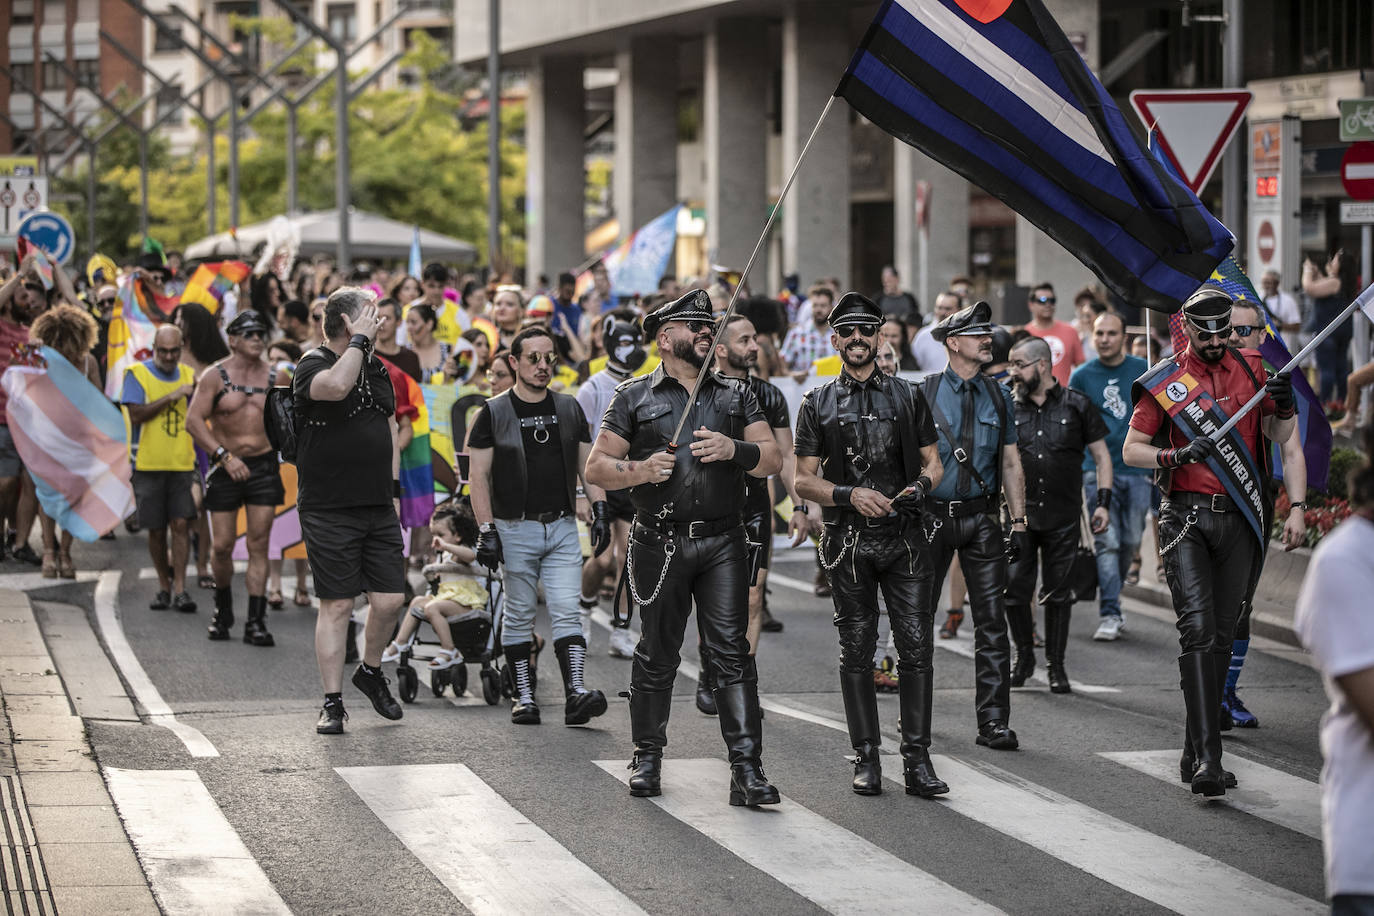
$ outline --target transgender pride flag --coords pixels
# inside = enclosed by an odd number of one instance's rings
[[[8,396],[7,421],[17,450],[35,482],[37,495],[44,512],[81,541],[94,541],[116,527],[133,509],[134,503],[124,421],[119,410],[58,352],[46,346],[16,358],[0,380]]]

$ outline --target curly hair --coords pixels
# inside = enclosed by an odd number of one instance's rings
[[[86,311],[63,303],[40,315],[33,323],[30,330],[31,337],[54,349],[74,365],[83,364],[85,355],[97,344],[98,328],[95,319]]]

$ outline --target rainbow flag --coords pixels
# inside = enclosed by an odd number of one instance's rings
[[[499,348],[500,338],[499,331],[492,321],[484,316],[478,316],[472,319],[471,329],[482,331],[487,340],[490,354],[495,354]]]
[[[189,280],[180,298],[180,303],[193,303],[202,305],[213,314],[219,310],[225,293],[245,279],[250,273],[249,264],[237,261],[225,261],[210,263],[202,263]]]
[[[34,480],[40,505],[62,528],[84,541],[94,541],[120,524],[134,507],[130,465],[122,413],[57,351],[45,346],[18,354],[0,381],[8,395],[7,418],[16,449]]]
[[[413,378],[398,369],[390,371],[394,364],[386,363],[397,395],[397,417],[411,416],[412,438],[401,453],[399,479],[401,492],[400,507],[400,522],[404,528],[427,525],[434,510],[434,476],[431,456],[429,414],[421,387]]]
[[[120,398],[125,370],[131,365],[151,358],[154,338],[158,324],[164,323],[166,319],[156,320],[149,315],[136,291],[141,284],[135,283],[128,277],[121,279],[116,302],[108,329],[106,395],[115,402]]]

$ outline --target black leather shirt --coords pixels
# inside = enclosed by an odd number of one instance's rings
[[[771,383],[761,378],[749,376],[746,381],[758,400],[770,429],[791,429],[790,411],[786,399],[781,390]],[[746,515],[768,514],[771,510],[771,502],[768,478],[746,476]]]
[[[1015,414],[1020,455],[1025,479],[1025,495],[1029,527],[1040,530],[1064,526],[1078,519],[1082,503],[1082,465],[1088,444],[1105,438],[1108,432],[1100,413],[1087,397],[1080,392],[1056,384],[1047,392],[1044,404],[1038,405],[1018,390],[1015,399]]]
[[[701,427],[743,440],[746,426],[766,420],[758,400],[744,380],[731,379],[712,371],[702,383],[676,453],[674,472],[665,484],[643,484],[631,489],[631,500],[637,514],[679,521],[708,520],[741,514],[745,499],[745,470],[730,461],[702,463],[691,456],[692,431]],[[659,366],[646,376],[633,378],[618,386],[604,416],[601,426],[629,442],[628,460],[642,460],[666,447],[687,403],[688,391]]]

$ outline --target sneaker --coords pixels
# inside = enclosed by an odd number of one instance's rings
[[[1259,728],[1258,718],[1248,710],[1238,696],[1234,687],[1226,688],[1223,700],[1224,704],[1229,710],[1234,726],[1238,728]]]
[[[171,605],[171,596],[169,591],[165,590],[159,590],[156,594],[154,599],[149,603],[149,609],[154,610],[167,610]]]
[[[343,724],[348,717],[342,703],[336,703],[326,702],[322,708],[317,722],[316,729],[318,734],[342,734],[344,730]]]
[[[396,721],[403,717],[403,709],[391,694],[388,688],[389,680],[379,673],[375,674],[368,674],[361,663],[355,670],[351,682],[371,700],[376,712],[385,718]]]
[[[1093,639],[1097,641],[1114,641],[1120,638],[1123,628],[1123,623],[1121,617],[1112,615],[1103,618],[1094,634]]]
[[[633,658],[636,646],[636,642],[629,630],[624,628],[613,627],[608,640],[608,654],[613,657],[628,659]]]
[[[186,591],[181,591],[171,600],[171,605],[175,610],[185,613],[194,613],[197,609],[197,604]]]

